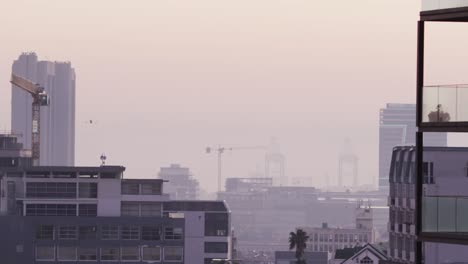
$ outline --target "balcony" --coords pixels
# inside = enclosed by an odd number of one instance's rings
[[[468,99],[468,84],[455,84],[453,85],[440,85],[424,86],[422,114],[422,122],[421,127],[443,128],[447,129],[454,128],[466,127],[468,123],[468,106],[466,102]]]
[[[464,7],[468,7],[468,0],[422,0],[422,11],[438,10],[442,9],[457,8]]]
[[[443,234],[452,233],[458,235],[467,235],[468,231],[468,197],[423,197],[422,206],[422,231],[425,233],[445,233]]]

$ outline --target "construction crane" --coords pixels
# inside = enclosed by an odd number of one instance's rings
[[[39,166],[40,154],[40,112],[41,106],[49,106],[49,97],[45,91],[44,87],[31,81],[13,74],[12,74],[10,82],[15,86],[27,92],[31,95],[33,100],[32,105],[32,139],[31,143],[32,153],[33,166]]]
[[[219,146],[217,147],[207,147],[206,149],[206,153],[209,154],[212,152],[216,152],[217,153],[218,161],[218,192],[222,192],[222,154],[226,152],[226,151],[241,150],[246,150],[263,149],[267,149],[267,147],[265,146],[259,146],[239,147],[227,147]]]

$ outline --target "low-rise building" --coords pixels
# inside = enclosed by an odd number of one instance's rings
[[[304,252],[304,256],[303,257],[306,262],[306,263],[317,264],[328,264],[329,256],[330,255],[326,252]],[[292,264],[296,263],[295,251],[276,251],[275,254],[275,264]]]
[[[225,203],[221,201],[173,201],[163,190],[163,179],[123,179],[124,166],[102,166],[98,167],[0,167],[0,174],[0,247],[1,263],[65,263],[86,261],[92,263],[174,263],[197,264],[211,262],[211,259],[231,259],[231,230],[230,213]]]
[[[176,200],[197,200],[199,197],[199,182],[192,175],[188,167],[182,167],[178,164],[172,164],[168,167],[162,167],[158,175],[160,179],[167,181],[165,185],[165,190],[167,194],[169,194],[171,199]]]

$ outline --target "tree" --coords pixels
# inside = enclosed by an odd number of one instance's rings
[[[307,246],[306,243],[309,238],[309,237],[306,232],[301,229],[296,229],[296,232],[290,232],[289,238],[289,242],[290,250],[294,249],[295,248],[296,250],[295,255],[297,264],[306,264],[306,262],[304,259],[304,252]]]

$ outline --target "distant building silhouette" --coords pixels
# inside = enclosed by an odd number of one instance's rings
[[[168,181],[165,185],[165,192],[170,195],[171,199],[180,200],[194,200],[198,199],[199,195],[199,182],[193,178],[189,168],[185,167],[182,167],[178,164],[172,164],[168,167],[162,167],[158,175],[160,179]]]
[[[50,105],[41,109],[41,133],[40,164],[52,166],[73,166],[75,157],[75,72],[70,62],[62,62],[40,61],[35,53],[23,53],[13,63],[12,68],[12,72],[17,75],[37,83],[43,86],[50,97]],[[32,100],[31,96],[24,91],[12,86],[12,108],[11,127],[13,132],[23,135],[19,140],[27,149],[31,149],[32,111],[31,106]]]

